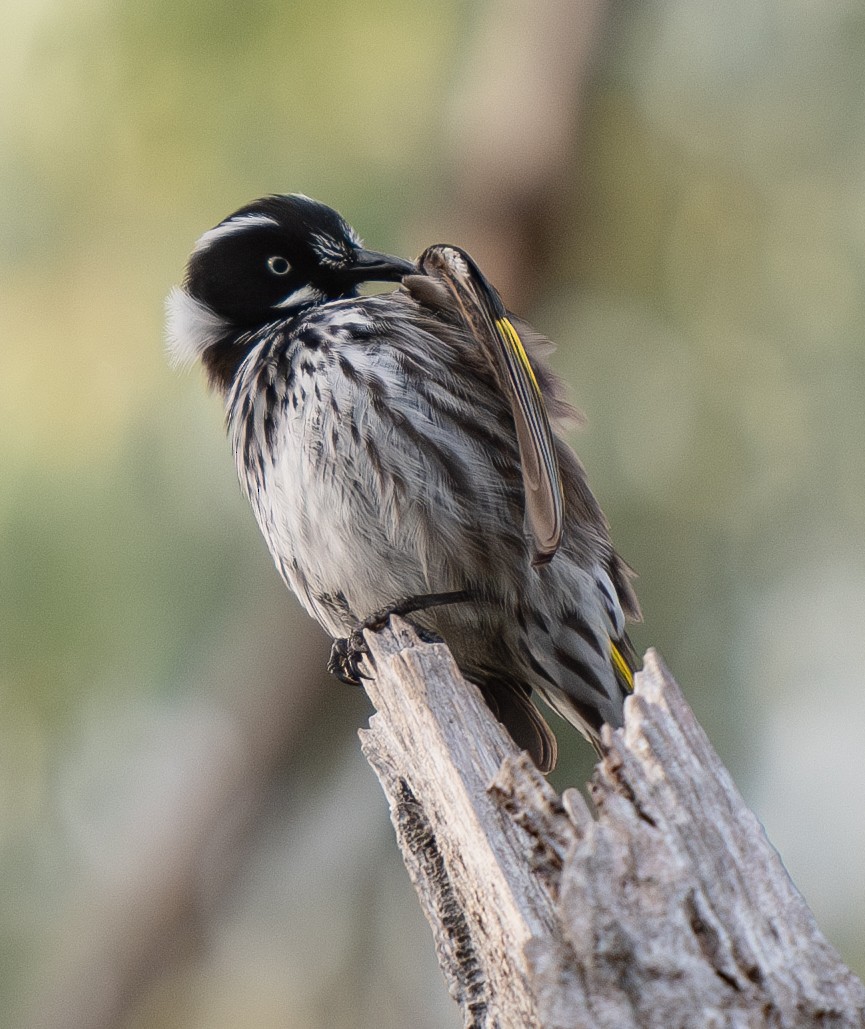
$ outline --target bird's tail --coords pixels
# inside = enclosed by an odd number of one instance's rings
[[[551,729],[531,699],[530,690],[523,685],[500,681],[479,684],[484,699],[494,714],[505,727],[518,747],[528,751],[539,770],[545,774],[554,769],[557,759],[557,741]]]

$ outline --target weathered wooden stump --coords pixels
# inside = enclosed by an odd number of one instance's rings
[[[865,989],[824,938],[755,816],[747,807],[659,656],[650,651],[626,707],[626,728],[605,734],[607,750],[590,786],[594,812],[576,789],[559,797],[490,713],[477,689],[462,678],[446,646],[421,642],[409,625],[395,618],[391,626],[367,637],[377,670],[367,687],[377,711],[361,734],[364,751],[385,789],[404,860],[434,934],[442,969],[470,1027],[589,1029],[747,1027],[865,1027]]]

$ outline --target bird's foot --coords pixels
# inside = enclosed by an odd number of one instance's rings
[[[348,637],[334,639],[328,663],[328,671],[344,684],[358,686],[362,685],[363,679],[370,678],[361,671],[361,663],[364,658],[372,660],[364,635],[365,630],[378,632],[385,626],[392,615],[402,616],[431,607],[470,601],[475,598],[468,590],[444,593],[426,594],[408,597],[392,605],[382,608],[368,616],[353,629]],[[424,642],[442,642],[442,638],[437,634],[421,627],[416,627],[417,633]]]
[[[415,630],[419,638],[426,643],[444,643],[444,638],[433,630],[430,630],[420,626],[416,626]]]
[[[368,677],[361,672],[360,666],[363,659],[370,656],[361,626],[352,631],[348,637],[338,638],[333,641],[330,655],[327,666],[328,671],[344,684],[354,686],[361,686],[363,679]]]

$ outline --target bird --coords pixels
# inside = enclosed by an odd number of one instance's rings
[[[405,615],[425,639],[444,639],[464,677],[479,687],[489,707],[543,773],[556,765],[557,739],[535,702],[537,695],[601,751],[601,726],[621,727],[638,660],[625,627],[641,617],[630,568],[613,547],[607,520],[589,486],[583,465],[562,435],[577,417],[547,359],[553,344],[509,311],[472,258],[458,247],[436,243],[414,262],[368,249],[339,212],[302,194],[275,194],[248,203],[203,233],[193,247],[182,282],[166,299],[166,343],[174,365],[202,364],[210,387],[222,398],[239,480],[283,580],[334,641],[330,667],[347,682],[361,680],[362,629],[379,627],[391,612]],[[361,293],[361,286],[375,282],[395,284],[390,292]]]

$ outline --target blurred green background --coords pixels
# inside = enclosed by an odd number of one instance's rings
[[[446,1027],[459,1025],[394,843],[384,800],[354,736],[370,712],[364,697],[323,675],[327,642],[280,584],[237,486],[219,405],[195,375],[172,374],[162,351],[162,302],[198,235],[241,204],[266,192],[303,191],[339,208],[373,247],[413,255],[441,238],[467,246],[498,270],[506,298],[560,344],[556,360],[589,424],[575,439],[623,554],[637,569],[646,620],[635,640],[659,647],[828,936],[859,975],[865,971],[865,782],[858,764],[865,747],[865,347],[865,9],[853,0],[737,0],[733,3],[533,4],[538,25],[576,17],[581,49],[558,46],[568,90],[532,101],[537,122],[556,114],[555,171],[524,236],[490,241],[516,210],[507,184],[542,153],[487,67],[529,84],[550,65],[543,38],[506,32],[527,15],[522,3],[225,3],[42,2],[4,6],[0,50],[0,585],[0,1018],[3,1025],[162,1027]],[[556,785],[585,781],[591,765],[587,747],[566,730]],[[500,180],[472,170],[466,134],[487,127]],[[458,214],[484,193],[486,232]]]

